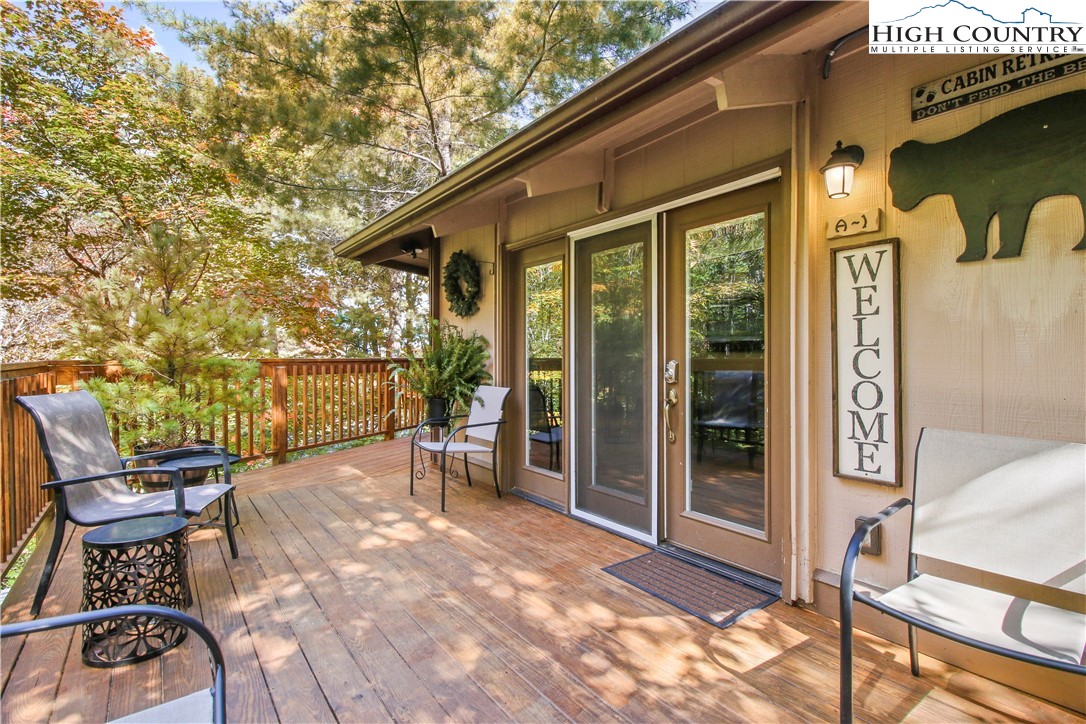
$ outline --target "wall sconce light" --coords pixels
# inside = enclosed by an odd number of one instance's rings
[[[827,193],[831,199],[845,198],[850,195],[853,183],[855,169],[862,164],[864,157],[864,150],[859,146],[855,145],[843,146],[841,141],[837,141],[836,146],[827,162],[820,170],[824,177]]]

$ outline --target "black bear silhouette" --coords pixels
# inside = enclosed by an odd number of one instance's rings
[[[1049,196],[1076,195],[1086,214],[1086,91],[1072,91],[1006,112],[957,137],[932,144],[909,140],[891,152],[888,179],[896,209],[909,211],[930,195],[951,194],[966,234],[966,247],[957,262],[983,260],[987,253],[987,230],[992,217],[999,214],[1001,243],[993,259],[1020,256],[1030,213],[1037,202]],[[1074,247],[1074,250],[1086,250],[1086,234]]]

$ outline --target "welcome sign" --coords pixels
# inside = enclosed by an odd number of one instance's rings
[[[901,486],[900,426],[898,290],[898,239],[890,239],[873,243],[834,249],[832,263],[834,442],[834,475],[894,486]]]

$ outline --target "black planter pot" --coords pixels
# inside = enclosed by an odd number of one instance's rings
[[[159,490],[171,487],[171,477],[169,473],[141,473],[136,475],[145,488]],[[182,471],[183,482],[186,487],[203,484],[209,475],[211,468],[195,468]],[[148,453],[166,449],[164,446],[155,444],[141,444],[133,446],[133,453],[138,454]],[[155,467],[159,463],[155,458],[137,461],[138,467]],[[206,446],[215,445],[215,441],[199,440],[191,445],[196,446]],[[188,443],[182,447],[189,447]]]
[[[427,403],[427,419],[432,419],[448,421],[448,408],[446,398],[428,398]]]

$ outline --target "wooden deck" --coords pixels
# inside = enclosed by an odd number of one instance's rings
[[[452,481],[447,514],[440,514],[436,473],[418,484],[416,497],[408,497],[405,442],[393,441],[239,475],[240,558],[230,560],[220,530],[202,530],[191,536],[195,614],[217,632],[227,656],[229,716],[235,721],[788,721],[837,719],[837,635],[834,621],[780,602],[721,631],[600,571],[602,567],[644,552],[643,547],[511,495],[498,500],[488,477],[471,488]],[[65,631],[6,640],[2,650],[3,721],[104,721],[209,685],[203,646],[193,640],[151,662],[114,670],[90,669],[80,663],[78,632]],[[923,678],[910,677],[905,649],[862,634],[857,643],[857,714],[874,721],[1079,720],[1064,710],[971,674],[925,658]],[[70,538],[43,615],[73,612],[79,608],[79,536]],[[32,569],[13,590],[3,610],[3,621],[25,619],[37,570]]]

